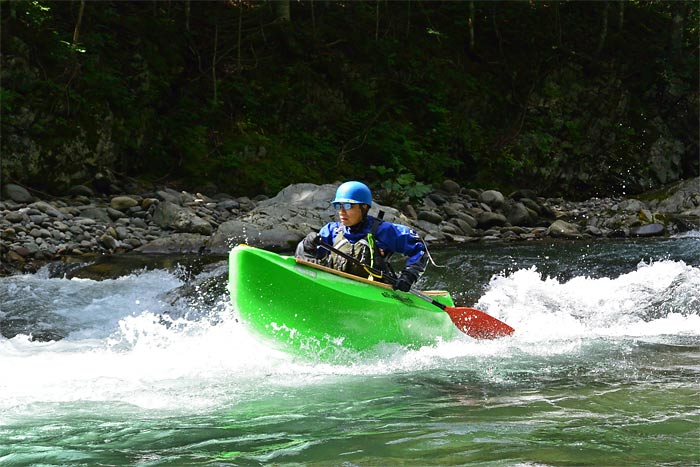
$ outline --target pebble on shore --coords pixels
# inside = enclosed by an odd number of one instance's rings
[[[15,184],[4,184],[0,204],[0,275],[35,271],[42,263],[67,257],[92,254],[109,255],[138,251],[145,253],[196,253],[223,255],[235,244],[243,242],[273,251],[288,252],[312,229],[318,229],[336,215],[327,201],[334,195],[335,185],[302,184],[288,186],[275,197],[237,198],[224,194],[209,196],[166,188],[111,196],[98,194],[86,186],[72,187],[69,196],[38,200],[27,189]],[[539,197],[531,191],[521,190],[506,196],[495,190],[478,190],[462,188],[456,181],[447,180],[416,204],[397,208],[376,204],[372,209],[387,211],[387,220],[406,224],[417,230],[427,242],[444,244],[483,241],[497,242],[524,241],[545,238],[569,239],[667,235],[700,228],[700,177],[677,183],[652,200],[612,198],[594,198],[581,202]]]

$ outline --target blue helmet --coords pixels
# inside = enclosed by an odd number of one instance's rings
[[[372,195],[370,189],[363,183],[356,181],[349,181],[340,185],[337,190],[335,198],[331,203],[347,203],[372,205]]]

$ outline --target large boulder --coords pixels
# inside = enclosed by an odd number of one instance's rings
[[[486,190],[479,196],[479,200],[489,206],[493,209],[500,209],[505,203],[505,199],[504,195],[500,192],[496,190]]]
[[[531,226],[535,224],[537,216],[535,212],[529,209],[521,202],[517,202],[509,206],[507,213],[507,219],[510,224],[516,226]]]
[[[630,231],[630,235],[642,237],[646,237],[662,235],[664,233],[665,229],[664,225],[656,223],[648,224],[631,228]]]
[[[508,220],[503,214],[494,212],[483,212],[478,215],[476,219],[478,223],[478,227],[481,229],[488,229],[494,227],[500,227],[504,226],[508,224]]]
[[[211,235],[213,231],[213,227],[210,223],[196,215],[193,211],[186,207],[180,206],[168,201],[157,204],[153,214],[153,221],[162,228],[187,233],[197,233],[205,235]]]
[[[3,199],[9,199],[15,202],[20,203],[31,203],[34,199],[31,195],[28,190],[21,186],[15,184],[9,183],[5,184],[2,191]]]
[[[691,210],[700,207],[700,176],[692,179],[673,185],[674,190],[672,194],[660,202],[657,207],[658,211],[668,213],[679,213],[687,210]]]
[[[575,224],[572,224],[562,220],[557,220],[550,225],[547,232],[550,236],[558,238],[577,238],[581,236],[579,229]]]
[[[135,249],[142,253],[159,254],[182,253],[188,254],[191,253],[201,253],[207,245],[209,237],[200,234],[188,233],[177,233],[155,239]]]

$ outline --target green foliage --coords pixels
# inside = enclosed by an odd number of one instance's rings
[[[377,179],[381,181],[379,184],[380,189],[377,193],[377,197],[380,202],[389,205],[398,205],[408,203],[417,202],[431,191],[431,187],[421,182],[416,181],[415,174],[403,171],[397,173],[394,169],[383,166],[370,165],[370,169],[375,172]]]
[[[0,98],[2,140],[3,176],[49,190],[61,189],[104,168],[130,175],[194,185],[211,182],[234,194],[272,193],[291,183],[310,181],[321,183],[349,177],[366,179],[398,202],[419,199],[430,184],[448,177],[473,186],[537,188],[543,194],[587,196],[646,189],[660,181],[698,174],[698,3],[624,2],[624,24],[616,24],[619,4],[610,4],[608,37],[597,55],[603,5],[595,2],[475,2],[476,47],[469,50],[469,2],[293,2],[291,24],[276,23],[271,2],[206,2],[186,10],[184,2],[87,2],[78,43],[72,43],[79,2],[20,1],[2,3],[2,78]],[[672,13],[684,7],[686,21],[681,50],[668,50]]]

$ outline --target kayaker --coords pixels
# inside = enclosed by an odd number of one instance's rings
[[[323,242],[357,259],[362,263],[395,278],[394,289],[408,292],[412,286],[424,272],[428,257],[424,243],[415,231],[406,226],[389,222],[368,214],[372,201],[371,190],[363,183],[356,181],[348,181],[338,187],[335,198],[331,203],[338,212],[339,221],[327,223],[319,232],[310,232],[298,245],[296,251],[297,257],[355,275],[368,278],[368,272],[359,265],[334,253],[330,253],[318,245]],[[407,257],[405,266],[397,275],[392,269],[388,259],[395,253],[401,253]]]

